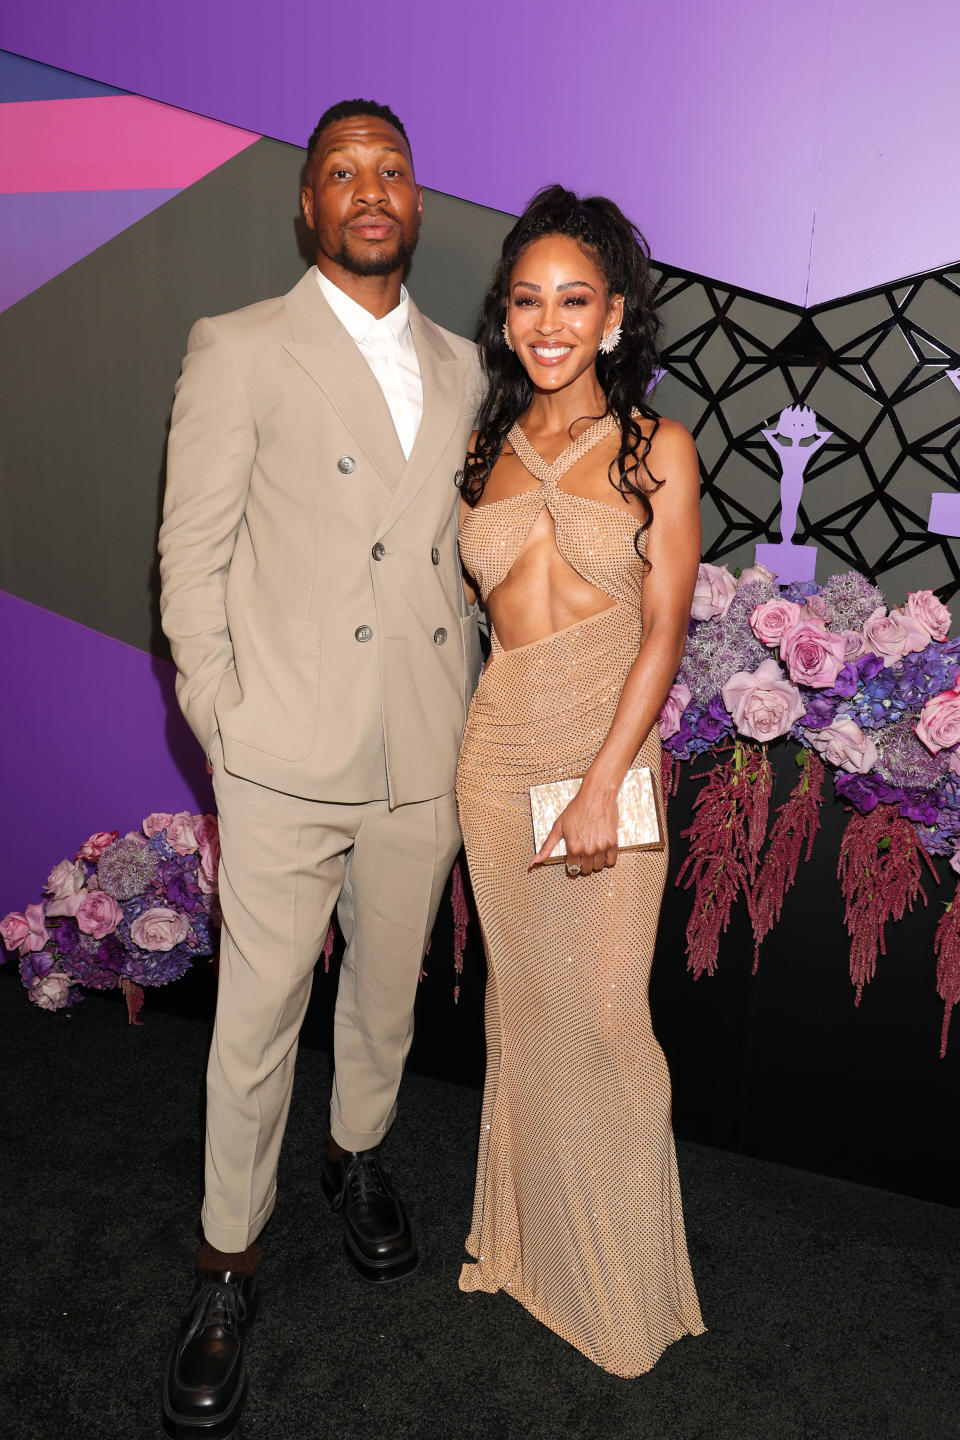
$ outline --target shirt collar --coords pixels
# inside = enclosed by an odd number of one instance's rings
[[[409,296],[405,286],[401,286],[400,304],[379,320],[316,269],[315,273],[321,291],[333,311],[353,340],[359,344],[378,335],[383,335],[385,330],[399,342],[403,339],[409,323]]]

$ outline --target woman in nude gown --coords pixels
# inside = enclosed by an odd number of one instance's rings
[[[481,337],[488,388],[462,482],[460,553],[491,621],[492,653],[469,711],[456,788],[463,834],[488,959],[487,1066],[474,1210],[461,1289],[511,1292],[533,1315],[602,1367],[624,1377],[646,1372],[672,1340],[704,1331],[687,1255],[671,1123],[670,1081],[664,1057],[651,1029],[647,991],[667,862],[666,850],[617,852],[617,791],[632,765],[649,765],[660,792],[660,743],[655,721],[682,657],[700,548],[698,467],[693,442],[681,425],[656,417],[644,400],[654,374],[656,333],[645,242],[610,200],[579,198],[556,185],[536,196],[507,238],[482,310]],[[579,776],[584,783],[535,855],[529,786]],[[561,838],[566,842],[566,864],[543,864]]]

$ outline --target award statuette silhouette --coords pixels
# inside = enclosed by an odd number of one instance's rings
[[[762,429],[762,433],[777,456],[781,470],[781,504],[780,527],[782,539],[779,544],[757,544],[756,549],[756,563],[764,565],[776,575],[782,583],[814,580],[817,547],[813,545],[798,545],[793,543],[805,469],[814,455],[833,434],[819,429],[816,415],[808,406],[796,405],[783,408],[775,427]]]
[[[954,492],[934,492],[931,496],[928,529],[931,533],[952,537],[960,537],[960,496]],[[960,367],[943,371],[948,380],[960,391]]]

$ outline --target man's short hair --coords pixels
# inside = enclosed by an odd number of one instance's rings
[[[361,116],[370,116],[384,120],[398,130],[409,147],[409,140],[402,122],[390,108],[374,101],[358,99],[340,101],[327,109],[320,117],[308,142],[307,149],[307,162],[311,160],[319,138],[324,129],[331,124],[341,120]]]

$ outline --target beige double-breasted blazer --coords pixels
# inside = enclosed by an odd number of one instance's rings
[[[346,803],[382,798],[384,758],[391,805],[429,799],[451,791],[465,715],[481,664],[476,617],[464,600],[457,549],[456,484],[480,394],[480,372],[474,345],[432,323],[410,302],[410,322],[423,382],[423,415],[414,448],[406,461],[384,396],[357,347],[325,301],[312,270],[285,296],[194,325],[173,408],[160,554],[162,620],[178,670],[178,701],[206,752],[219,733],[226,769],[243,778],[307,798]]]

